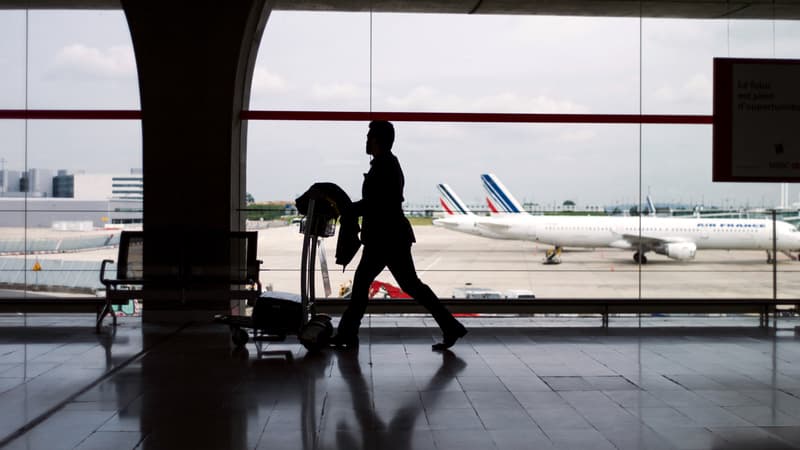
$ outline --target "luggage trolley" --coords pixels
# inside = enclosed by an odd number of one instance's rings
[[[265,292],[256,299],[251,316],[215,315],[215,322],[230,325],[232,343],[238,348],[244,346],[252,336],[254,342],[274,341],[284,341],[288,335],[296,335],[303,346],[310,351],[315,351],[327,346],[333,332],[330,315],[316,314],[314,303],[315,295],[315,261],[319,238],[334,236],[337,212],[326,205],[323,199],[309,199],[307,215],[300,224],[300,231],[303,235],[300,276],[301,280],[301,295],[272,292]]]

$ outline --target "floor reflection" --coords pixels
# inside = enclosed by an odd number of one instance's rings
[[[107,348],[94,337],[81,336],[68,345],[47,341],[43,335],[25,337],[29,342],[0,344],[6,355],[0,382],[23,383],[1,394],[0,425],[8,428],[30,419],[33,405],[47,403],[54,392],[75,392],[115,365],[114,371],[18,438],[0,446],[6,449],[178,449],[442,449],[473,450],[525,448],[549,449],[682,448],[800,448],[800,347],[794,334],[778,335],[760,330],[669,329],[611,330],[477,327],[451,352],[437,353],[429,351],[437,330],[408,328],[373,329],[357,351],[329,350],[309,355],[296,340],[270,344],[259,351],[251,344],[248,352],[233,352],[227,329],[199,324],[180,329],[148,328],[141,343],[135,334],[120,328],[110,348],[114,359],[107,360]],[[121,366],[115,359],[135,348],[144,349],[142,355]],[[58,366],[32,378],[33,367]]]
[[[424,408],[435,408],[440,395],[459,386],[456,377],[468,364],[451,351],[431,355],[425,369],[432,375],[412,374],[407,361],[392,361],[384,355],[373,360],[373,347],[359,350],[333,350],[287,358],[287,350],[280,348],[258,352],[250,362],[251,376],[238,388],[243,395],[233,395],[248,405],[248,423],[256,429],[260,426],[253,418],[268,414],[263,433],[258,440],[258,448],[280,449],[287,448],[308,450],[330,448],[348,449],[385,448],[404,450],[419,447],[419,431],[430,434]],[[236,352],[233,358],[247,358],[244,353]],[[396,371],[392,363],[405,368],[405,372]],[[392,346],[383,350],[391,352],[403,346]]]
[[[457,375],[468,365],[453,352],[448,350],[441,353],[441,364],[433,375],[423,384],[417,384],[416,389],[406,390],[407,384],[402,381],[397,385],[370,386],[364,374],[363,365],[359,358],[364,355],[358,352],[345,350],[336,352],[337,365],[351,400],[355,421],[348,421],[346,412],[342,417],[336,417],[337,409],[333,408],[327,413],[332,415],[325,423],[335,423],[335,431],[323,429],[320,434],[320,446],[325,447],[333,443],[324,441],[334,435],[335,447],[348,449],[386,447],[401,450],[415,448],[412,444],[418,424],[423,423],[423,428],[427,429],[420,392],[427,392],[425,405],[430,408],[434,407],[440,395],[450,384],[455,382]],[[395,406],[389,417],[381,417],[380,412],[389,410],[386,405],[376,404],[373,393],[382,391],[391,392],[398,394],[388,397]]]
[[[92,381],[128,362],[141,350],[140,330],[129,322],[121,323],[119,329],[107,327],[99,334],[94,333],[94,322],[80,317],[69,317],[63,318],[44,315],[28,316],[3,316],[0,320],[0,448],[25,432],[34,421],[58,409]]]

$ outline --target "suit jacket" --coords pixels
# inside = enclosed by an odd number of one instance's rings
[[[362,199],[352,204],[351,213],[363,217],[361,235],[361,240],[364,245],[391,246],[409,246],[416,241],[410,224],[403,212],[402,205],[403,201],[404,177],[398,160],[390,151],[373,158],[370,169],[364,176],[364,181],[362,187]]]

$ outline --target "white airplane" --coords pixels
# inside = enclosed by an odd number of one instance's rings
[[[435,219],[432,224],[455,231],[496,239],[515,239],[501,233],[495,233],[489,224],[496,221],[494,217],[481,216],[474,214],[447,184],[438,184],[437,187],[440,193],[440,203],[447,216],[443,218]],[[487,226],[480,226],[481,222]]]
[[[694,258],[698,249],[755,250],[766,250],[768,263],[773,260],[773,221],[768,219],[740,219],[638,216],[621,217],[575,216],[533,216],[524,211],[520,204],[494,174],[483,174],[481,178],[489,196],[490,209],[497,211],[498,215],[491,221],[477,221],[477,227],[491,230],[492,234],[501,235],[510,239],[527,240],[554,245],[554,251],[548,252],[548,262],[556,262],[562,247],[576,247],[593,248],[604,247],[634,250],[633,260],[643,264],[647,262],[646,253],[651,251],[677,260],[689,260]],[[800,250],[800,231],[791,224],[776,220],[775,249],[785,253]]]

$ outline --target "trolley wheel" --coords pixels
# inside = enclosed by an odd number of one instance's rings
[[[233,344],[237,347],[244,347],[248,341],[249,337],[248,332],[238,327],[232,327],[231,332],[231,337]]]
[[[316,352],[323,348],[327,347],[332,336],[333,332],[333,328],[330,317],[325,315],[316,315],[308,321],[308,322],[300,331],[298,335],[299,340],[304,347],[310,352]]]

